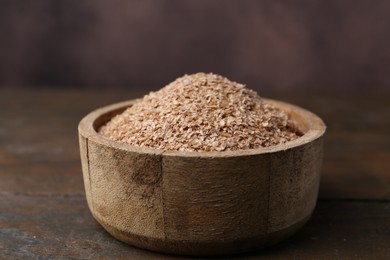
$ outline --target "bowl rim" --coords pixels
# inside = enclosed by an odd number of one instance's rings
[[[288,113],[293,111],[303,118],[308,128],[304,135],[292,141],[272,146],[253,149],[238,150],[232,151],[213,151],[209,152],[201,151],[184,151],[162,150],[154,148],[136,146],[112,140],[105,136],[99,133],[95,129],[95,122],[105,116],[113,116],[129,107],[138,101],[139,99],[128,100],[101,107],[92,111],[82,118],[78,126],[78,131],[80,135],[89,140],[99,144],[126,151],[139,153],[169,156],[190,157],[231,157],[255,155],[275,153],[299,147],[312,142],[322,137],[326,130],[326,126],[320,117],[313,113],[301,107],[285,102],[266,98],[262,98],[267,102],[279,108]]]

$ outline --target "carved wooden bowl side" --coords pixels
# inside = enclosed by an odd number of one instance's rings
[[[297,122],[304,135],[296,140],[283,144],[267,148],[229,152],[175,152],[137,147],[113,141],[97,133],[97,129],[111,118],[133,104],[135,100],[115,104],[95,110],[82,119],[79,125],[79,136],[82,166],[86,195],[89,207],[96,220],[110,233],[119,240],[139,247],[167,253],[191,255],[215,255],[245,252],[271,245],[291,235],[307,221],[315,207],[319,187],[322,158],[322,142],[325,126],[321,119],[309,111],[287,103],[271,100],[267,101],[287,112],[290,117]]]

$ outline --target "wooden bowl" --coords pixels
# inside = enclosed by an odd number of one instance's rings
[[[189,152],[165,151],[138,147],[110,140],[97,132],[98,128],[114,116],[133,104],[135,100],[115,104],[95,110],[82,119],[78,127],[83,175],[88,205],[95,219],[110,233],[116,238],[134,246],[167,253],[191,255],[215,255],[245,252],[271,245],[291,235],[308,220],[316,204],[320,178],[320,171],[322,160],[322,140],[326,127],[320,118],[308,111],[293,105],[277,101],[267,100],[275,106],[287,112],[291,119],[295,120],[304,133],[302,137],[288,143],[261,149],[223,152]]]

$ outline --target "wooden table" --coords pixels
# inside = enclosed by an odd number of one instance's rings
[[[78,147],[77,126],[80,119],[91,110],[110,103],[142,96],[142,91],[114,91],[40,90],[36,91],[0,89],[0,259],[29,258],[61,258],[94,259],[99,258],[164,259],[176,259],[180,257],[155,253],[129,246],[114,239],[92,218],[85,200]],[[268,93],[264,96],[288,101],[309,109],[321,116],[328,126],[325,142],[325,154],[319,200],[315,212],[304,228],[291,238],[269,249],[231,258],[270,259],[390,259],[390,93],[333,93],[309,94],[300,92],[294,94]]]

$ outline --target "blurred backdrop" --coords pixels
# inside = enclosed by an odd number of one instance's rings
[[[218,73],[256,89],[293,90],[314,90],[325,89],[362,90],[367,88],[381,90],[390,88],[390,0],[369,1],[365,0],[290,1],[280,0],[266,1],[244,0],[77,0],[0,0],[0,87],[25,88],[51,87],[98,88],[142,88],[146,90],[158,89],[179,76],[200,71]]]

